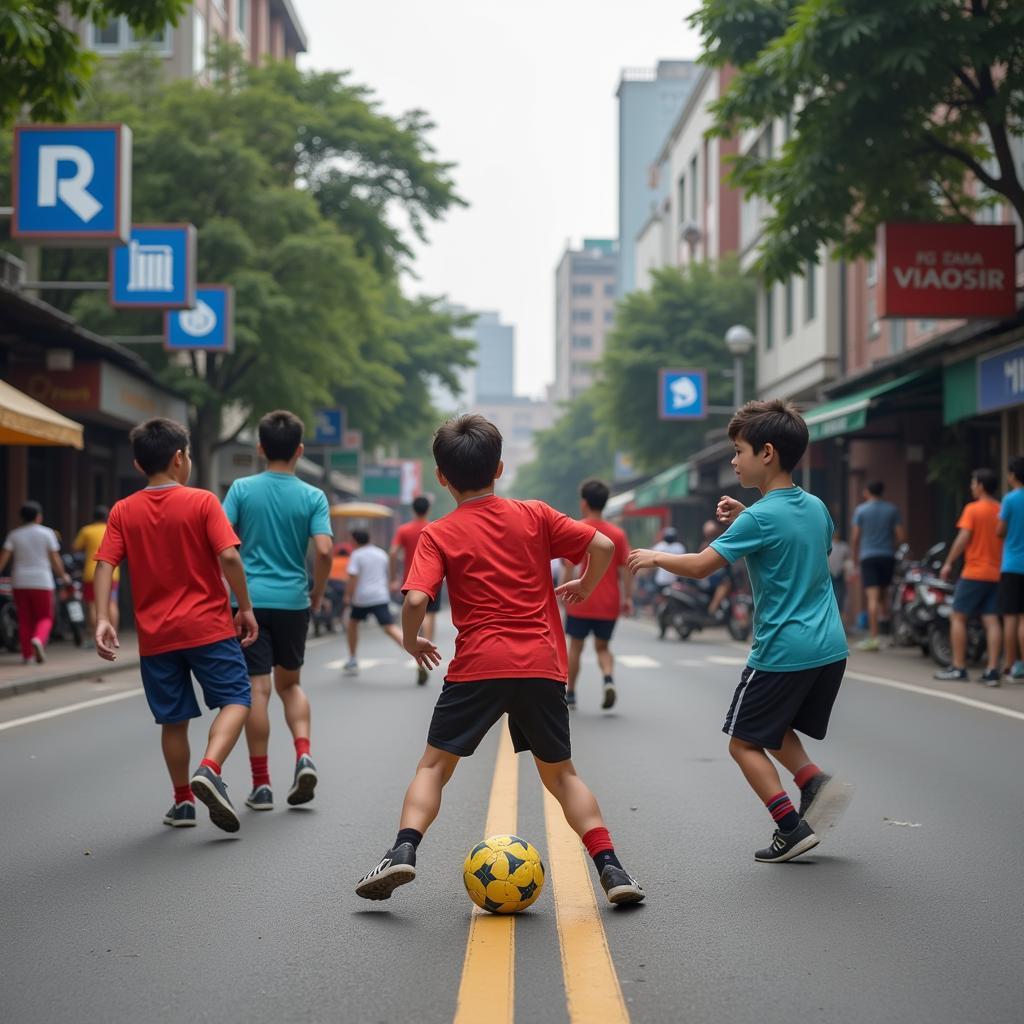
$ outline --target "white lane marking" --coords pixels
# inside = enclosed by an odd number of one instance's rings
[[[404,660],[399,658],[385,658],[371,659],[359,659],[358,664],[359,671],[384,666],[392,666],[399,665],[405,668],[414,669],[418,666],[413,659]],[[323,667],[330,670],[343,669],[348,659],[338,659],[326,663]]]
[[[706,663],[703,659],[676,659],[673,663],[678,666],[691,668],[704,667]]]
[[[740,658],[729,656],[708,655],[704,659],[710,663],[729,666],[746,666],[747,662],[747,658]]]
[[[336,642],[340,644],[341,638],[335,635],[335,636],[328,635],[326,636],[307,640],[306,645],[307,649],[312,647],[316,647],[324,645],[328,643]]]
[[[126,691],[84,701],[17,719],[0,723],[0,731],[53,718],[77,711],[99,706],[139,695],[144,692],[142,687]]]
[[[1024,721],[1024,712],[1023,712],[952,693],[947,693],[887,678],[856,672],[847,671],[845,675],[850,678],[882,686],[953,702],[966,706],[1019,720]]]
[[[621,654],[617,656],[619,662],[626,667],[631,668],[661,668],[661,663],[652,657],[645,655],[623,655]]]

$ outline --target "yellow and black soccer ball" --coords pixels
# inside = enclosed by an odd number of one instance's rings
[[[463,881],[469,896],[477,906],[492,913],[501,914],[517,913],[530,906],[538,898],[544,885],[545,869],[538,850],[526,840],[514,835],[496,835],[481,841],[472,848],[463,865]]]

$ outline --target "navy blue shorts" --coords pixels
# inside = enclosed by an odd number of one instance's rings
[[[572,639],[585,640],[591,632],[598,639],[606,642],[611,640],[617,621],[616,619],[608,620],[580,617],[567,615],[565,622],[565,633]]]
[[[956,585],[953,597],[953,611],[969,616],[978,615],[996,615],[999,611],[998,602],[999,584],[995,582],[960,578]]]
[[[251,706],[251,688],[247,666],[239,640],[232,638],[196,647],[140,657],[141,674],[146,697],[157,724],[172,724],[199,717],[201,713],[192,684],[192,674],[199,682],[207,708],[216,709],[229,705]]]
[[[382,626],[390,625],[394,623],[394,619],[391,613],[389,605],[385,604],[370,606],[351,606],[351,620],[357,622],[365,621],[372,615],[376,618],[377,622]]]

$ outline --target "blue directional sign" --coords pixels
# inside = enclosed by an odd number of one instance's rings
[[[665,420],[688,420],[703,419],[707,417],[707,398],[706,373],[702,370],[676,370],[662,369],[659,374],[659,418]]]
[[[88,125],[20,125],[15,127],[12,189],[14,210],[11,235],[17,238],[62,243],[68,245],[119,245],[128,243],[131,215],[132,134],[125,124],[92,124]]]
[[[227,353],[234,351],[234,288],[228,285],[216,284],[199,284],[196,289],[195,306],[191,309],[166,312],[165,318],[164,348],[169,351],[181,351],[198,350]]]
[[[315,421],[315,429],[312,444],[322,446],[329,446],[342,447],[345,431],[345,411],[342,407],[333,409],[322,409],[317,411]]]
[[[196,230],[191,224],[133,225],[128,245],[110,249],[110,304],[115,307],[134,308],[191,308],[195,305],[196,277]]]

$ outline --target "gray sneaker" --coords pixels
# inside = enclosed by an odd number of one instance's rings
[[[787,833],[779,829],[775,831],[770,845],[755,852],[755,860],[764,863],[783,863],[802,855],[818,845],[819,839],[807,821],[801,820],[793,830]]]
[[[358,675],[359,668],[357,659],[351,656],[344,664],[342,671],[344,676],[354,676]]]
[[[296,763],[295,775],[293,785],[287,796],[287,803],[291,806],[297,806],[310,802],[314,797],[314,793],[318,780],[318,775],[314,763],[309,755],[302,755]]]
[[[819,833],[834,827],[850,803],[853,793],[853,787],[825,772],[819,772],[801,791],[801,797],[798,812],[800,817],[805,820],[814,832]]]
[[[236,812],[227,794],[227,788],[221,776],[208,767],[200,764],[191,778],[190,784],[193,794],[209,808],[211,823],[225,831],[233,833],[240,829],[240,822]]]
[[[933,678],[940,681],[968,681],[967,669],[951,666],[933,674]]]
[[[190,801],[184,801],[172,805],[163,818],[163,825],[176,828],[195,827],[196,823],[196,812],[194,803]]]
[[[245,802],[248,807],[257,811],[268,811],[273,809],[274,804],[272,788],[268,785],[261,785],[254,788],[250,793]]]
[[[600,882],[610,903],[617,905],[638,903],[644,900],[646,894],[638,882],[623,869],[612,864],[606,864],[600,875]]]
[[[403,843],[387,851],[376,867],[360,879],[356,888],[356,894],[363,898],[375,901],[389,899],[395,889],[414,880],[416,875],[416,851],[411,843]]]

